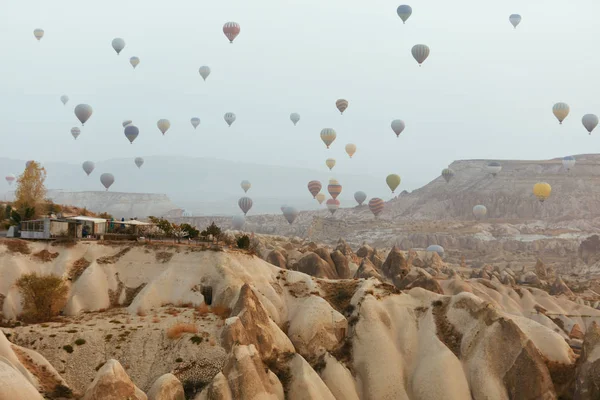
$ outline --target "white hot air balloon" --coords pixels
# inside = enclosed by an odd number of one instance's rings
[[[140,61],[139,57],[134,56],[130,58],[130,63],[134,69],[139,65]]]
[[[192,125],[194,128],[195,130],[198,127],[201,121],[200,122],[200,118],[196,117],[192,117],[190,121]]]
[[[509,16],[509,20],[510,22],[513,26],[516,30],[516,28],[519,24],[521,21],[521,16],[518,14],[512,14]]]
[[[138,169],[144,164],[144,159],[141,157],[136,157],[134,161],[135,165],[139,168]]]
[[[411,52],[416,61],[418,62],[419,66],[421,66],[423,62],[427,59],[430,53],[430,50],[428,46],[423,44],[418,44],[414,46],[413,46],[411,50]]]
[[[487,214],[487,208],[483,205],[477,205],[473,207],[473,212],[474,216],[478,219],[480,219],[484,218]]]
[[[224,119],[230,128],[233,123],[234,123],[236,119],[236,115],[233,113],[229,112],[224,115]]]
[[[34,37],[39,41],[43,38],[44,34],[45,33],[43,29],[37,28],[39,29],[35,29],[33,33],[34,33]]]
[[[120,38],[116,38],[112,40],[112,47],[116,52],[118,56],[122,50],[123,50],[125,46],[125,42],[124,39]]]
[[[76,140],[81,133],[81,130],[77,127],[73,127],[71,130],[71,134],[75,140]]]
[[[392,129],[398,138],[405,128],[405,124],[404,121],[397,119],[392,121],[391,126]]]
[[[400,5],[397,9],[397,14],[400,17],[404,24],[412,14],[412,10],[411,6],[407,5]]]
[[[86,161],[82,164],[82,168],[87,175],[88,176],[92,173],[95,168],[95,163],[91,161]]]
[[[297,209],[293,207],[287,206],[289,207],[285,207],[282,211],[284,216],[290,225],[293,224],[299,213]]]
[[[233,229],[238,230],[242,230],[243,227],[245,223],[245,217],[242,215],[237,215],[233,217],[232,221],[232,225]]]
[[[554,115],[558,120],[561,125],[564,120],[568,115],[570,111],[570,109],[569,105],[563,102],[559,102],[554,105],[552,110]]]
[[[69,97],[66,95],[62,95],[60,98],[60,101],[64,104],[62,105],[66,105],[69,100]]]
[[[131,120],[124,120],[122,123],[122,125],[124,128],[127,127],[127,126],[132,124],[134,122]]]
[[[91,116],[93,112],[93,110],[91,106],[86,104],[80,104],[75,107],[74,112],[76,116],[82,124],[82,126],[84,125]]]
[[[587,114],[582,117],[582,123],[586,129],[589,133],[591,136],[592,131],[595,129],[599,122],[599,121],[598,117],[594,114]]]
[[[102,184],[106,189],[107,191],[114,182],[114,180],[115,180],[113,175],[109,173],[103,173],[100,178],[100,180]]]
[[[247,180],[243,180],[240,185],[242,189],[243,189],[246,194],[251,187],[251,183]]]
[[[298,123],[300,119],[300,115],[297,113],[291,113],[290,115],[290,119],[293,123],[295,127],[297,123]]]
[[[171,125],[169,120],[165,119],[161,119],[157,122],[157,126],[163,135],[167,132]]]
[[[205,82],[211,72],[211,71],[210,67],[206,66],[201,66],[199,69],[199,73]]]

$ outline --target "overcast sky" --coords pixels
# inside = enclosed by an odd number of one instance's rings
[[[62,0],[6,1],[1,5],[0,44],[3,56],[0,65],[0,157],[73,162],[153,155],[181,155],[323,169],[326,157],[338,158],[337,172],[375,175],[383,180],[389,172],[403,176],[402,189],[413,189],[428,182],[455,159],[480,158],[503,159],[541,159],[596,151],[600,146],[598,134],[590,137],[580,123],[583,113],[600,113],[598,44],[600,3],[596,0],[544,0],[516,1],[446,0],[410,1],[414,13],[404,26],[395,11],[400,2],[345,0],[259,0],[197,1],[104,0],[100,1]],[[79,126],[72,109],[79,103],[89,103],[95,111],[76,142],[70,135],[71,126]],[[432,52],[420,69],[410,54],[412,45],[426,43]],[[571,114],[561,127],[550,110],[560,100],[571,105]],[[133,146],[123,136],[122,120],[131,118],[141,131]],[[229,20],[241,24],[241,34],[231,45],[222,33],[222,25]],[[329,151],[318,137],[324,127],[334,128],[339,135]],[[390,121],[403,118],[407,128],[398,140],[392,132]],[[110,46],[113,38],[123,37],[127,45],[119,57]],[[159,118],[168,118],[172,125],[164,138],[155,125]],[[334,106],[337,98],[348,98],[350,105],[342,117]],[[213,71],[206,83],[199,77],[198,68],[206,63]],[[344,146],[351,141],[359,147],[352,161],[345,155]],[[508,16],[518,12],[524,19],[515,31],[509,22]],[[222,117],[225,112],[234,112],[238,119],[229,129]],[[301,120],[295,128],[288,118],[291,112],[301,113]],[[32,30],[43,27],[45,37],[38,44]],[[142,59],[136,71],[128,64],[132,55]],[[189,121],[196,115],[202,123],[195,132]],[[58,98],[65,93],[71,98],[65,108]]]

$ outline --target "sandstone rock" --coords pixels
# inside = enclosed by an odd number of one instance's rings
[[[156,380],[151,387],[148,393],[148,400],[185,400],[184,388],[181,382],[172,374],[168,373],[168,374],[163,375]]]
[[[593,322],[588,328],[584,339],[582,352],[578,364],[576,376],[575,391],[574,399],[579,400],[587,400],[600,399],[600,359],[598,355],[600,352],[600,328],[596,322]]]
[[[320,257],[320,256],[313,252],[309,252],[304,255],[297,263],[295,263],[292,269],[305,273],[312,276],[320,278],[334,279],[338,276],[334,268]]]
[[[4,357],[0,357],[0,399],[13,400],[17,400],[21,399],[26,400],[43,400],[43,398],[33,385]]]
[[[287,266],[287,261],[284,256],[281,252],[277,250],[272,250],[269,254],[266,260],[268,262],[280,268],[285,269]]]
[[[551,295],[559,295],[563,294],[569,297],[575,296],[571,290],[565,283],[562,279],[562,278],[558,276],[555,281],[550,288],[550,291],[549,291]]]
[[[394,246],[390,251],[386,259],[381,268],[383,276],[389,279],[397,286],[408,273],[410,271],[410,267],[407,262],[405,258],[403,253],[398,248]]]
[[[542,261],[542,260],[538,258],[535,267],[535,272],[537,276],[541,279],[546,279],[547,277],[547,271],[546,267]]]
[[[584,263],[588,265],[592,265],[600,261],[600,236],[594,235],[581,242],[578,251],[578,256]]]
[[[370,246],[366,244],[363,244],[356,253],[357,256],[362,258],[366,258],[371,256],[374,252],[373,248]]]
[[[438,281],[430,277],[421,276],[406,286],[406,289],[409,290],[416,287],[419,287],[438,294],[444,294],[443,290]]]
[[[138,389],[117,360],[112,359],[107,361],[104,365],[98,372],[94,380],[88,388],[85,393],[83,400],[120,400],[129,398],[133,400],[147,400],[147,396]]]
[[[442,260],[438,253],[434,252],[433,252],[428,266],[439,271],[440,270],[445,267],[445,263]]]
[[[353,254],[353,252],[352,248],[348,245],[346,241],[340,238],[337,244],[336,250],[340,251],[344,256],[349,256]]]
[[[573,339],[577,339],[584,340],[584,335],[582,331],[580,326],[578,324],[574,324],[569,334],[569,338]]]
[[[419,256],[417,252],[413,250],[409,250],[408,254],[408,258],[407,262],[409,266],[423,268],[425,267],[425,263],[423,261]]]
[[[521,276],[519,280],[521,283],[530,285],[534,286],[538,286],[542,283],[538,276],[533,271],[529,271],[522,275]]]
[[[381,275],[372,263],[368,258],[364,258],[359,267],[354,277],[358,279],[364,279],[375,278],[381,281],[384,281]]]
[[[332,269],[333,270],[335,270],[335,264],[332,259],[331,256],[329,249],[321,247],[314,251],[315,255],[316,254],[322,259],[327,262]]]
[[[330,255],[334,263],[337,274],[340,279],[348,279],[353,278],[349,268],[349,262],[347,256],[343,254],[340,250],[337,250]]]
[[[305,247],[306,250],[314,252],[318,247],[318,245],[314,242],[310,241]]]

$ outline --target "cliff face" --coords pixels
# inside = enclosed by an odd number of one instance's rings
[[[107,212],[115,217],[136,217],[143,218],[151,215],[156,216],[163,216],[179,209],[165,194],[129,193],[125,193],[105,191],[70,192],[58,191],[50,191],[47,196],[56,203],[75,206],[87,209],[94,212]]]

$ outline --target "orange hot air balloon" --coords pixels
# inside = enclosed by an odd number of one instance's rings
[[[368,204],[369,208],[374,215],[376,217],[380,215],[383,211],[385,206],[385,204],[383,200],[379,198],[372,198],[369,202]]]
[[[333,199],[337,199],[342,190],[342,186],[336,181],[332,182],[330,182],[328,186],[328,191],[331,196]]]
[[[313,195],[313,198],[316,198],[317,194],[321,191],[322,187],[322,186],[321,182],[315,180],[308,182],[308,188],[309,192]]]

